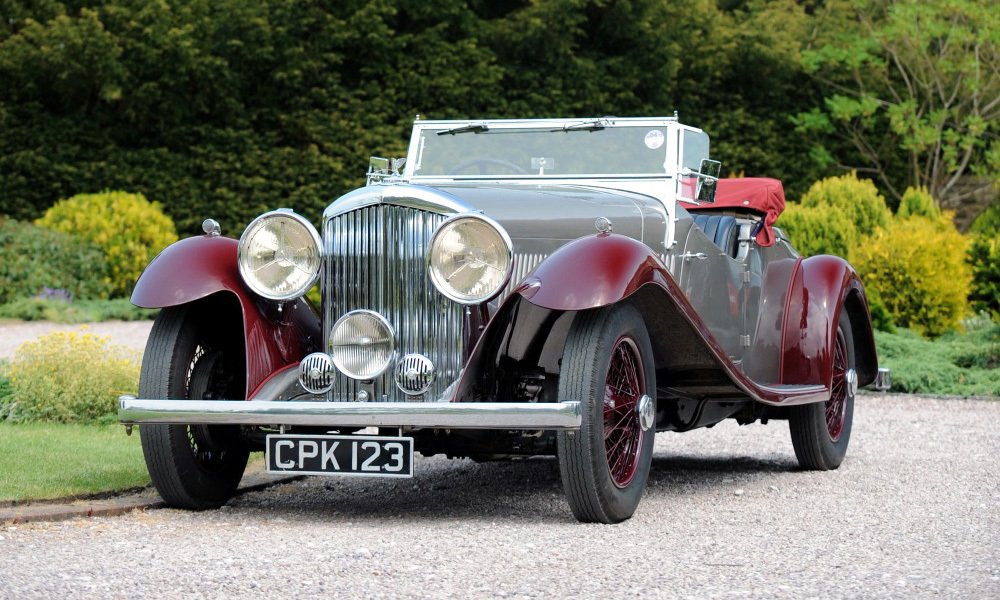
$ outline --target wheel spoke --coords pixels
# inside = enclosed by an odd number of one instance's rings
[[[848,367],[847,360],[847,346],[843,331],[838,330],[833,359],[833,374],[831,384],[831,395],[825,406],[825,418],[828,434],[831,440],[836,442],[842,433],[846,418],[847,389],[846,382],[846,376]]]
[[[642,432],[638,422],[637,403],[643,392],[644,381],[634,342],[624,336],[616,342],[612,351],[605,384],[604,411],[604,436],[606,457],[610,474],[615,485],[619,487],[626,487],[634,476],[637,468],[642,436]]]

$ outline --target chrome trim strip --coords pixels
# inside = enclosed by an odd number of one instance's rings
[[[438,189],[420,185],[387,183],[371,185],[345,194],[329,205],[322,215],[324,222],[339,215],[372,205],[389,203],[399,206],[446,215],[475,211],[473,207],[458,197]]]
[[[503,402],[478,403],[436,402],[424,403],[402,402],[330,402],[213,400],[209,401],[141,399],[126,395],[119,398],[120,407],[118,415],[120,422],[128,425],[149,423],[172,424],[300,425],[342,427],[397,426],[422,428],[560,430],[580,429],[581,421],[580,402],[572,401],[555,403]]]

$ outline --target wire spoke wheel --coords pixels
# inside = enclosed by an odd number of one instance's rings
[[[643,428],[642,408],[652,409],[650,395],[656,388],[651,346],[644,322],[638,311],[630,305],[620,305],[578,314],[572,326],[564,351],[560,374],[559,399],[581,401],[582,421],[580,431],[560,432],[557,437],[561,476],[566,497],[574,514],[580,521],[614,523],[630,518],[637,507],[646,484],[650,467],[655,429],[650,415]]]
[[[854,346],[850,319],[845,309],[838,324],[832,350],[832,373],[830,395],[828,401],[791,407],[789,411],[789,428],[796,456],[801,467],[808,470],[828,470],[838,468],[845,457],[850,437],[857,380]]]
[[[638,403],[645,390],[645,383],[642,377],[642,367],[635,344],[632,340],[622,337],[617,341],[613,350],[607,376],[603,406],[604,414],[604,438],[607,460],[612,479],[617,487],[624,488],[631,482],[635,474],[640,452],[643,433],[639,424]]]
[[[847,343],[843,331],[838,327],[833,363],[832,394],[825,406],[825,416],[828,433],[832,442],[838,441],[843,431],[846,418],[847,394],[848,396],[847,373],[849,368],[847,354]]]
[[[150,334],[140,376],[140,395],[145,398],[204,400],[238,399],[244,395],[244,370],[242,354],[225,342],[232,339],[232,332],[218,326],[208,326],[193,305],[163,309],[158,317]],[[240,427],[231,425],[141,425],[140,434],[145,461],[153,483],[164,500],[172,506],[197,510],[221,506],[231,498],[245,470],[249,452],[240,435]]]

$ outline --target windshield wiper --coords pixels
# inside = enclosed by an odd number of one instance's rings
[[[591,132],[605,129],[611,122],[605,118],[566,125],[559,129],[549,130],[551,131],[586,131]]]
[[[446,130],[437,131],[437,135],[453,135],[463,133],[481,133],[489,131],[489,127],[485,124],[481,123],[469,123],[471,124],[454,127]]]

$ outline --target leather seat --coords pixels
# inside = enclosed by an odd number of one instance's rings
[[[737,257],[739,230],[735,217],[728,215],[723,215],[707,213],[699,213],[693,215],[695,225],[703,231],[710,240],[733,257]]]

